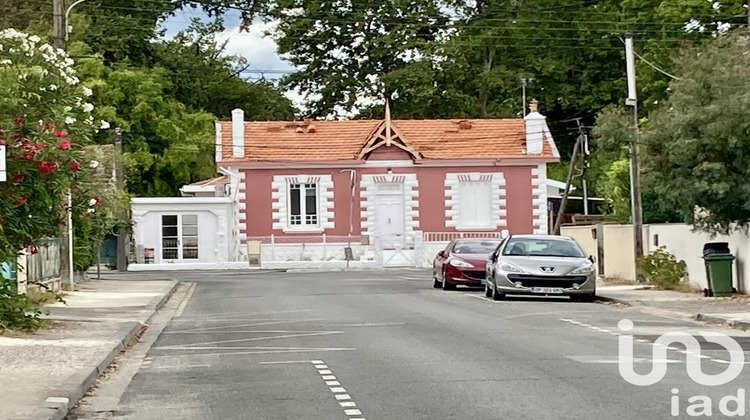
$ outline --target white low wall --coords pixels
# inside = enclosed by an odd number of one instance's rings
[[[734,267],[734,283],[740,293],[747,293],[750,287],[750,240],[747,234],[737,233],[730,235],[718,235],[712,238],[709,234],[691,231],[691,227],[684,224],[656,224],[648,226],[648,240],[644,234],[644,238],[649,253],[660,246],[665,246],[668,252],[672,253],[678,259],[684,260],[687,266],[690,282],[695,283],[702,288],[707,288],[707,282],[704,261],[702,257],[703,244],[710,242],[728,242],[731,253],[735,256]]]
[[[742,232],[729,235],[718,235],[714,237],[706,233],[692,231],[690,226],[685,224],[652,224],[643,227],[644,253],[649,253],[662,246],[679,260],[686,261],[689,281],[702,289],[708,287],[702,255],[703,244],[710,242],[728,242],[731,252],[736,258],[734,264],[734,284],[740,292],[747,293],[750,288],[750,237]],[[635,280],[634,250],[632,225],[603,225],[604,276]],[[576,239],[587,253],[596,256],[597,239],[592,236],[592,230],[595,226],[562,227],[561,234]]]

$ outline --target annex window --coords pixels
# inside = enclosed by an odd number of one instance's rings
[[[318,204],[318,187],[316,183],[294,183],[289,185],[289,221],[290,227],[314,227],[319,225]]]
[[[161,219],[162,247],[162,260],[171,260],[198,259],[198,216],[194,215],[162,215]]]
[[[459,186],[459,203],[460,213],[458,226],[461,228],[486,228],[492,226],[492,204],[491,183],[484,181],[462,181]]]

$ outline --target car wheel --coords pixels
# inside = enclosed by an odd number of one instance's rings
[[[446,291],[453,290],[455,289],[455,285],[452,284],[448,282],[446,273],[444,272],[443,274],[442,289]]]
[[[504,300],[505,298],[505,294],[502,294],[498,292],[495,286],[493,286],[491,292],[492,297],[493,301],[497,301]]]
[[[490,289],[490,287],[489,282],[485,281],[485,296],[489,298],[490,297],[492,297],[492,289]]]
[[[437,274],[435,270],[433,270],[433,288],[441,288],[442,286],[442,282],[437,279]]]

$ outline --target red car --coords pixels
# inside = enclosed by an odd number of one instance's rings
[[[433,287],[448,290],[455,289],[455,285],[481,286],[485,276],[486,265],[490,255],[500,243],[502,239],[492,238],[472,238],[470,239],[456,239],[450,242],[445,249],[438,252],[433,262]]]

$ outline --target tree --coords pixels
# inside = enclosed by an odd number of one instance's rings
[[[750,184],[746,181],[750,175],[750,79],[742,76],[750,65],[750,49],[746,41],[737,36],[721,37],[700,47],[686,48],[677,58],[679,79],[670,82],[670,97],[649,115],[649,123],[643,134],[646,179],[664,205],[675,210],[689,223],[702,230],[714,233],[726,233],[736,229],[747,228],[750,223]]]
[[[390,74],[403,68],[421,54],[423,48],[429,43],[436,40],[446,20],[436,1],[422,0],[415,2],[386,1],[382,2],[350,2],[343,6],[338,1],[320,0],[279,0],[270,12],[270,16],[279,20],[276,37],[280,53],[285,54],[291,63],[299,67],[299,71],[286,77],[285,82],[290,89],[298,89],[308,95],[310,112],[316,117],[355,111],[368,104],[367,100],[382,102],[382,98],[390,98],[394,91],[384,81]]]
[[[8,181],[0,184],[0,262],[14,262],[20,250],[26,248],[35,253],[35,240],[59,235],[61,224],[67,212],[64,197],[86,180],[88,166],[81,151],[83,145],[88,144],[95,130],[92,104],[86,101],[91,91],[80,84],[71,59],[48,44],[41,44],[39,37],[9,29],[0,31],[0,95],[0,145],[6,146]],[[36,303],[17,293],[14,283],[0,279],[0,328],[37,328],[43,325]]]

